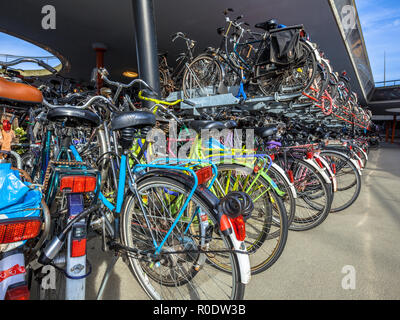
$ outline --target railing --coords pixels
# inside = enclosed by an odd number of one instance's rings
[[[389,87],[396,86],[400,85],[400,79],[396,80],[387,80],[385,81],[375,82],[375,87]]]
[[[46,63],[50,65],[53,65],[52,60],[57,60],[58,63],[57,64],[59,63],[59,59],[55,56],[38,56],[34,57],[30,56],[22,56],[6,54],[0,54],[0,60],[6,62],[17,59],[22,58],[33,58],[42,60]],[[52,62],[49,62],[50,61]]]

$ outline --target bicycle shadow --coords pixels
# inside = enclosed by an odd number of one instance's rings
[[[101,299],[104,300],[148,300],[147,296],[137,281],[126,262],[120,257],[110,272],[108,281],[104,289]],[[114,256],[114,251],[104,252],[102,250],[102,238],[98,235],[97,237],[88,241],[87,250],[88,258],[92,266],[92,271],[87,279],[86,286],[86,300],[93,300],[97,299],[98,292],[100,288],[103,278],[107,268],[112,261]]]
[[[87,248],[87,257],[92,267],[92,272],[88,277],[86,283],[86,300],[96,300],[104,275],[108,266],[112,261],[114,254],[113,252],[104,252],[102,249],[102,238],[99,236],[88,241]],[[101,298],[103,300],[117,300],[121,299],[121,280],[119,275],[115,272],[115,265],[110,274],[108,281]]]

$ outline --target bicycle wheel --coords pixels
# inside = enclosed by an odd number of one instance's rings
[[[299,62],[292,66],[289,70],[285,72],[281,86],[282,92],[300,92],[308,90],[311,85],[312,84],[317,73],[317,65],[315,56],[314,51],[309,45],[303,42],[300,42],[300,46],[302,51],[302,57]]]
[[[138,259],[129,254],[127,257],[133,273],[148,296],[153,299],[170,299],[174,300],[199,299],[215,300],[230,299],[243,299],[245,286],[240,280],[240,273],[237,253],[232,252],[233,245],[230,238],[221,233],[213,216],[210,209],[195,193],[191,199],[182,217],[175,226],[164,245],[161,252],[166,258],[164,262],[158,263],[148,262],[142,259]],[[132,195],[126,200],[122,212],[121,232],[123,244],[129,247],[151,252],[155,251],[152,235],[157,243],[161,242],[177,216],[191,189],[187,184],[165,177],[148,177],[140,181],[137,186],[137,190],[148,213],[146,217],[139,208],[137,199]],[[205,236],[196,215],[199,211],[207,214],[210,225]],[[207,251],[217,250],[222,253],[206,253],[196,251],[202,244],[202,238],[206,241],[202,248],[208,247]],[[222,272],[215,266],[215,262],[225,265],[231,272]]]
[[[263,177],[253,173],[248,167],[236,164],[223,164],[218,166],[218,175],[213,190],[217,196],[221,198],[231,191],[238,191],[247,192],[252,198],[254,206],[254,210],[251,217],[246,222],[246,237],[245,241],[247,249],[250,255],[250,261],[252,274],[256,274],[264,271],[273,265],[278,259],[282,253],[286,244],[288,232],[287,214],[282,201],[271,186]]]
[[[185,98],[189,99],[192,98],[208,96],[217,94],[218,88],[222,82],[222,70],[220,66],[214,58],[210,56],[206,55],[200,55],[191,62],[186,68],[183,77],[182,89],[184,94]]]
[[[331,186],[327,184],[319,172],[312,166],[303,160],[297,159],[291,159],[290,166],[293,173],[294,181],[294,186],[297,192],[296,207],[296,213],[289,230],[300,231],[308,230],[314,228],[323,222],[327,217],[330,211],[332,200],[332,193]]]
[[[361,178],[359,172],[355,166],[347,156],[336,152],[322,151],[320,154],[323,158],[327,160],[331,167],[334,171],[336,177],[337,185],[337,191],[333,200],[331,207],[331,212],[338,212],[343,210],[347,208],[353,204],[359,196],[361,188]]]

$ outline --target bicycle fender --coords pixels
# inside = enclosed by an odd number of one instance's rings
[[[294,198],[296,199],[297,197],[297,193],[293,184],[288,178],[286,174],[282,168],[280,166],[273,162],[272,165],[272,167],[278,171],[284,178],[289,185],[290,188]]]
[[[307,40],[303,41],[311,48],[314,53],[316,59],[318,63],[321,63],[322,59],[319,53],[317,48],[315,48],[311,42]]]
[[[309,164],[319,172],[325,181],[326,183],[331,184],[332,182],[326,173],[324,169],[320,168],[316,162],[314,160],[310,159],[303,159],[303,161],[307,162]]]
[[[322,157],[321,156],[317,156],[320,160],[321,162],[327,170],[331,178],[332,184],[333,182],[333,187],[335,193],[337,190],[337,180],[335,175],[332,171],[329,165],[326,160]]]
[[[326,151],[330,153],[338,154],[339,155],[343,156],[352,162],[354,166],[355,166],[357,170],[361,177],[361,171],[359,166],[358,161],[355,160],[350,158],[348,155],[342,152],[335,150],[331,150],[327,149]],[[320,152],[323,154],[324,152],[325,151]]]

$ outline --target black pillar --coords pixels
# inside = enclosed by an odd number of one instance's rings
[[[134,18],[135,22],[136,48],[138,69],[139,77],[151,86],[157,93],[160,97],[160,85],[159,81],[157,39],[155,26],[152,0],[132,0]],[[144,104],[149,108],[149,105]]]

